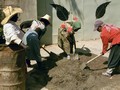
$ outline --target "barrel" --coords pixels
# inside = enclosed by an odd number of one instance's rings
[[[17,45],[12,45],[8,46],[4,45],[0,45],[0,90],[25,90],[26,74],[26,72],[27,68],[26,70],[25,57],[25,50],[21,47]]]

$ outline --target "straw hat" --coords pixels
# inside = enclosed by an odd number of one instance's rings
[[[43,21],[45,23],[50,24],[50,19],[51,17],[47,14],[40,18],[40,21]]]
[[[11,6],[6,6],[3,10],[4,15],[5,13],[5,17],[2,21],[1,24],[3,25],[7,23],[10,18],[14,15],[18,13],[22,13],[23,12],[21,8],[16,8],[18,7],[14,8]]]

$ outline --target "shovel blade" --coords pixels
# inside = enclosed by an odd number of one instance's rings
[[[83,70],[87,67],[87,63],[82,63],[80,67],[81,70]]]

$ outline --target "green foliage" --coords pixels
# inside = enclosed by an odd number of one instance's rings
[[[66,8],[60,5],[56,4],[49,4],[51,5],[55,8],[57,13],[57,17],[61,20],[64,21],[68,20],[69,14],[69,13]]]
[[[98,7],[97,6],[96,13],[96,19],[98,19],[104,16],[105,12],[106,12],[106,8],[111,1],[107,2],[106,2],[102,4]]]

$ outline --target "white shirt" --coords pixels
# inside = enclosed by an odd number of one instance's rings
[[[8,46],[13,40],[14,42],[15,43],[19,45],[21,43],[21,39],[19,37],[23,38],[22,37],[20,34],[21,34],[20,29],[13,21],[10,21],[4,25],[3,28],[3,33],[5,37],[6,42],[5,42]]]
[[[36,28],[40,28],[42,31],[45,27],[44,23],[43,25],[39,20],[34,20],[32,23],[32,24],[30,28],[31,30],[35,30]]]

